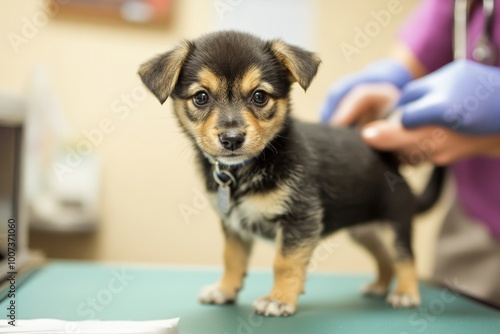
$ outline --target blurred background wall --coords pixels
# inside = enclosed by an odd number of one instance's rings
[[[43,250],[49,257],[121,262],[203,265],[220,265],[222,248],[220,228],[217,217],[201,196],[203,190],[195,168],[192,151],[176,124],[169,101],[162,107],[153,96],[141,94],[141,84],[136,72],[139,64],[156,54],[170,49],[182,39],[194,38],[211,31],[238,26],[242,29],[270,37],[281,37],[317,52],[323,61],[319,74],[306,94],[297,87],[293,89],[294,111],[298,118],[317,121],[319,107],[331,83],[343,76],[359,69],[370,61],[388,54],[396,38],[398,29],[418,1],[372,0],[261,1],[249,0],[172,0],[168,23],[148,25],[132,24],[113,19],[95,18],[57,12],[44,24],[35,20],[45,4],[38,0],[0,2],[0,90],[19,95],[25,94],[29,75],[37,65],[47,66],[53,89],[60,102],[61,109],[71,127],[70,141],[76,143],[105,122],[107,131],[91,153],[101,160],[99,208],[99,221],[95,231],[83,233],[58,233],[47,231],[31,231],[30,248]],[[355,246],[342,232],[325,242],[326,255],[315,263],[315,269],[351,272],[372,271],[373,264],[366,254]],[[432,251],[441,213],[440,209],[417,219],[415,244],[420,274],[426,276],[432,263]],[[272,262],[272,245],[260,242],[252,259],[252,266],[269,267]],[[9,37],[14,33],[22,36],[27,22],[36,23],[23,42],[14,47]],[[374,29],[367,39],[359,41],[359,30]],[[422,172],[413,173],[413,181],[417,186],[423,183]],[[388,16],[380,17],[376,14],[391,9],[398,8]],[[355,47],[356,51],[349,56],[341,48]]]

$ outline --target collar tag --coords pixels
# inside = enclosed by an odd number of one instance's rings
[[[218,193],[217,200],[218,206],[221,212],[225,214],[228,214],[231,208],[231,190],[230,185],[232,184],[236,185],[236,180],[234,176],[227,170],[220,168],[219,162],[215,160],[214,166],[213,176],[218,185]]]
[[[221,212],[225,214],[228,214],[231,208],[231,189],[229,185],[224,184],[218,187],[217,196],[217,204]]]

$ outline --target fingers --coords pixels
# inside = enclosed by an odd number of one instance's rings
[[[352,87],[351,82],[340,82],[333,86],[330,90],[325,101],[324,102],[320,110],[320,118],[323,123],[328,123],[334,114],[340,102],[343,98],[349,91]]]
[[[407,104],[400,107],[402,112],[402,119],[401,119],[403,126],[410,129],[428,125],[435,125],[447,127],[451,126],[446,120],[444,116],[446,108],[436,95],[429,94],[413,102]]]
[[[429,78],[427,77],[408,83],[402,91],[400,99],[397,104],[397,106],[402,112],[402,122],[405,127],[410,129],[428,125],[449,126],[444,118],[444,114],[446,107],[439,95],[435,92],[429,90]]]
[[[350,125],[356,123],[365,123],[379,117],[384,111],[388,111],[395,103],[399,97],[399,91],[394,85],[386,83],[375,83],[373,84],[363,84],[356,87],[347,94],[340,103],[332,121],[333,124],[340,125]]]
[[[379,120],[370,123],[362,129],[362,135],[363,138],[367,144],[376,149],[384,151],[403,151],[413,144],[415,139],[415,133],[407,130],[400,124],[401,123],[383,120]]]
[[[430,161],[438,165],[445,165],[458,160],[466,156],[475,151],[478,146],[466,137],[454,133],[450,130],[439,127],[431,126],[410,130],[406,129],[398,122],[381,120],[370,123],[363,129],[362,134],[363,138],[368,145],[378,150],[394,152],[402,163],[416,165],[426,161]],[[469,149],[470,145],[474,149]]]
[[[429,92],[427,81],[425,76],[424,78],[409,82],[406,86],[402,89],[400,99],[397,104],[398,107],[415,101],[419,99]]]

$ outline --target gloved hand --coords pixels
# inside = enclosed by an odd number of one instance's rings
[[[389,83],[400,89],[407,83],[412,80],[412,76],[408,69],[402,64],[395,60],[391,59],[383,59],[370,64],[369,66],[357,73],[346,77],[335,84],[330,90],[320,112],[322,122],[328,122],[335,113],[338,106],[341,101],[352,89],[361,84],[372,83]]]
[[[402,122],[405,128],[412,128],[432,124],[446,127],[457,132],[472,135],[479,135],[500,134],[500,68],[489,66],[466,60],[457,60],[422,78],[409,83],[403,88],[401,97],[398,105],[402,112]]]

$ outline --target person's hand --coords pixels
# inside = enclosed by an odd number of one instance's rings
[[[402,112],[402,124],[407,128],[415,128],[426,125],[439,125],[464,134],[475,135],[487,135],[500,134],[500,68],[484,65],[466,60],[457,60],[422,78],[408,83],[402,90],[402,94],[398,105]]]
[[[492,136],[473,136],[461,134],[444,127],[432,126],[425,126],[414,129],[405,129],[401,123],[401,118],[394,117],[389,120],[375,120],[377,115],[374,111],[381,110],[383,105],[395,105],[400,97],[400,93],[393,85],[379,83],[359,86],[347,95],[341,103],[333,120],[336,125],[347,125],[355,123],[359,125],[365,125],[362,129],[362,137],[367,144],[379,150],[395,152],[401,163],[416,165],[423,162],[428,161],[438,165],[447,165],[459,160],[474,156],[481,156],[500,157],[500,135]],[[398,112],[392,116],[402,115]]]
[[[398,100],[400,95],[400,90],[391,84],[383,83],[373,83],[371,84],[361,84],[352,89],[342,100],[330,122],[332,125],[346,126],[355,125],[362,126],[372,121],[380,118],[391,111]]]
[[[390,59],[383,59],[373,63],[360,72],[346,77],[338,82],[331,88],[321,109],[321,118],[322,122],[329,122],[332,117],[336,112],[341,103],[347,95],[355,94],[362,95],[370,94],[371,89],[373,88],[372,84],[384,83],[393,87],[393,92],[399,90],[412,79],[412,75],[408,69],[401,63],[396,60]],[[372,97],[361,103],[369,103],[360,107],[365,110],[369,109],[375,105],[380,108],[386,101],[378,99],[379,94],[373,92]],[[342,114],[335,115],[335,122],[344,124],[348,121],[355,121],[358,119],[350,117],[347,111]],[[348,111],[349,107],[343,109]]]
[[[435,126],[426,126],[415,129],[405,129],[400,122],[393,120],[379,120],[370,123],[362,129],[362,137],[367,144],[376,149],[384,151],[395,151],[400,162],[404,164],[409,164],[416,165],[426,161],[430,161],[437,165],[447,165],[459,160],[475,156],[479,156],[500,157],[500,135],[478,136],[473,136],[461,134],[447,128]]]

